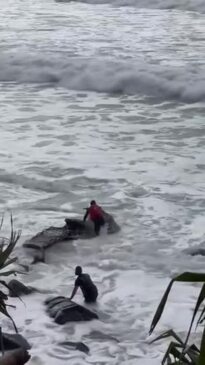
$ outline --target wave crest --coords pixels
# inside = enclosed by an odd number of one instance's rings
[[[128,6],[140,8],[151,9],[170,9],[190,11],[202,13],[202,14],[205,13],[205,4],[204,0],[150,0],[78,0],[78,2],[86,3],[91,4],[99,4],[110,3],[111,5],[118,6]],[[68,3],[73,1],[71,0],[55,0],[56,2],[61,3]],[[77,0],[72,0],[75,1]]]
[[[131,62],[112,62],[105,60],[99,60],[72,58],[65,60],[55,58],[43,58],[29,57],[31,58],[16,56],[11,57],[4,55],[0,61],[0,82],[7,82],[30,83],[48,83],[74,90],[83,91],[92,91],[106,93],[113,93],[128,94],[144,96],[149,96],[160,99],[174,99],[186,102],[196,102],[205,100],[205,74],[203,65],[187,65],[182,67],[176,66],[169,66]]]

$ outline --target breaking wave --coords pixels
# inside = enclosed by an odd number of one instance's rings
[[[182,67],[170,65],[150,64],[131,62],[112,62],[105,60],[99,60],[72,58],[65,60],[58,58],[52,58],[25,57],[4,55],[0,61],[0,82],[6,82],[29,83],[44,83],[79,91],[93,91],[101,93],[113,93],[154,97],[158,99],[173,99],[191,103],[205,100],[205,74],[203,65],[186,65]]]
[[[179,0],[181,1],[175,0],[113,0],[113,3],[116,3],[119,7],[119,5],[124,6],[135,6],[140,8],[167,9],[174,9],[179,10],[194,11],[202,13],[205,13],[205,2],[202,0]]]
[[[149,0],[110,0],[112,1],[106,0],[79,0],[79,2],[94,4],[110,3],[115,6],[129,6],[141,8],[154,9],[174,9],[179,10],[192,11],[201,13],[205,13],[205,4],[204,0]],[[71,2],[72,0],[56,0],[56,2],[64,3],[65,2]]]

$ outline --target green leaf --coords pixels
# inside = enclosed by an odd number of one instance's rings
[[[186,272],[184,272],[184,273],[174,278],[173,281],[184,282],[205,282],[205,273]]]
[[[184,345],[183,341],[180,338],[176,333],[176,332],[171,329],[172,330],[169,330],[163,333],[159,336],[155,338],[155,339],[150,342],[150,344],[162,339],[164,339],[171,336],[175,338],[180,344]]]
[[[176,362],[177,359],[177,361],[181,358],[184,364],[189,364],[189,362],[179,349],[183,350],[183,345],[174,342],[170,342],[170,343],[166,352],[164,356],[162,361],[162,365],[164,365],[167,360],[168,363],[168,359],[171,359],[171,354],[174,358]]]
[[[204,328],[201,341],[200,352],[199,359],[197,365],[204,365],[205,363],[205,326]]]
[[[17,257],[13,257],[15,258],[10,259],[7,261],[6,262],[3,266],[2,269],[3,269],[13,263],[17,261]]]
[[[5,293],[0,290],[0,300],[4,300],[3,301],[8,299],[8,297]]]
[[[0,302],[0,312],[6,316],[12,321],[14,328],[17,334],[18,331],[17,328],[13,319],[9,314],[7,311],[6,307],[4,303]]]
[[[0,226],[0,231],[3,225],[4,217],[4,216],[3,214],[1,219]]]
[[[151,334],[159,321],[163,312],[166,302],[172,286],[174,281],[173,279],[169,284],[165,292],[157,309],[153,319],[151,325],[150,329],[149,334]]]
[[[11,224],[11,234],[9,239],[4,239],[4,243],[0,245],[0,277],[3,276],[8,276],[14,274],[15,276],[18,271],[14,270],[2,271],[3,270],[7,267],[15,262],[16,262],[17,258],[10,258],[10,254],[11,254],[16,244],[20,237],[20,231],[15,232],[13,228],[13,220],[12,213],[10,218]],[[0,290],[0,312],[11,320],[16,331],[17,333],[17,329],[15,323],[10,315],[7,310],[7,306],[5,302],[8,298],[8,297],[4,292]],[[8,285],[4,281],[0,280],[0,284],[4,286],[9,289]],[[1,230],[3,223],[3,216],[0,223],[0,230]],[[4,247],[5,241],[8,241],[8,244],[4,250]]]
[[[191,331],[195,317],[198,311],[200,306],[204,300],[205,298],[205,285],[204,283],[202,287],[196,303],[192,318],[187,335],[184,345],[184,349],[186,347],[190,336]]]
[[[197,326],[203,322],[205,318],[205,314],[204,316],[205,312],[205,306],[202,310],[202,311],[197,322]]]
[[[9,256],[12,252],[16,244],[20,237],[21,233],[20,231],[15,232],[13,228],[13,220],[12,213],[10,218],[11,224],[11,233],[9,243],[5,250],[1,252],[0,257],[0,269],[2,268],[9,257]]]
[[[10,242],[4,251],[1,252],[0,259],[0,268],[1,270],[4,266],[9,257],[13,250],[16,244],[18,239],[17,240],[17,236],[14,241],[10,241]],[[20,235],[19,236],[20,238]]]
[[[205,274],[203,273],[186,272],[180,275],[179,275],[172,279],[167,288],[165,292],[157,309],[152,322],[151,325],[150,329],[149,334],[151,334],[156,326],[160,319],[167,301],[168,297],[169,294],[173,284],[175,281],[180,282],[205,282]]]
[[[193,364],[197,364],[197,363],[199,356],[200,351],[199,350],[195,345],[190,345],[192,346],[187,347],[184,352],[184,354],[187,354],[191,360]]]
[[[0,272],[0,276],[4,276],[15,275],[18,273],[21,273],[14,270],[9,270],[11,271]]]
[[[15,294],[16,298],[17,296],[21,302],[25,305],[25,304],[21,298],[16,292],[16,291],[10,288],[9,284],[8,284],[4,281],[0,280],[0,284],[7,288],[8,290]],[[8,307],[8,304],[7,305]]]

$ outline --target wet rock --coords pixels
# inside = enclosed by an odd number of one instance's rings
[[[88,346],[81,342],[76,342],[67,341],[59,343],[59,345],[64,346],[64,347],[73,349],[78,350],[87,354],[90,352],[88,351],[90,351]]]
[[[66,224],[62,227],[50,227],[44,230],[36,235],[30,239],[24,242],[23,247],[29,250],[33,258],[32,264],[40,262],[45,262],[45,250],[50,247],[60,242],[67,241],[72,241],[80,238],[83,239],[87,239],[92,238],[96,236],[94,229],[94,224],[89,220],[85,222],[80,219],[74,219],[66,218],[65,220]],[[110,234],[117,233],[120,229],[112,216],[104,211],[104,217],[107,229],[107,233]]]
[[[79,321],[89,321],[93,319],[98,319],[98,318],[97,314],[82,306],[75,303],[69,299],[68,299],[64,297],[54,297],[56,298],[49,299],[45,302],[49,316],[52,317],[57,324],[64,324],[68,322]]]
[[[19,266],[23,268],[24,272],[29,272],[30,268],[29,270],[29,265],[27,264],[18,263]]]
[[[45,253],[44,250],[59,242],[73,240],[81,238],[84,239],[95,237],[94,226],[92,222],[88,221],[84,222],[83,220],[66,218],[65,220],[66,224],[62,227],[50,227],[44,230],[36,235],[30,239],[24,242],[23,247],[30,248],[35,250],[39,250],[38,254],[44,261],[45,257]],[[107,228],[107,233],[110,234],[118,232],[120,228],[117,224],[112,216],[104,211],[104,217]]]
[[[8,351],[17,349],[21,349],[28,350],[31,348],[29,344],[24,338],[24,337],[19,334],[14,334],[2,333],[2,342],[0,340],[0,349],[2,352],[2,345],[3,343],[3,347],[4,351]]]
[[[33,256],[33,260],[31,264],[35,264],[41,262],[41,263],[45,263],[46,261],[45,254],[45,250],[42,246],[42,248],[36,248],[34,244]]]
[[[92,222],[90,221],[85,221],[78,219],[74,219],[66,218],[65,220],[68,231],[71,232],[73,239],[82,238],[86,239],[95,237],[96,235],[94,231],[94,227]]]
[[[18,297],[23,295],[27,295],[37,291],[36,289],[32,287],[26,286],[17,280],[13,279],[8,283],[9,291],[9,296],[12,297]]]
[[[89,333],[89,334],[84,337],[97,340],[98,340],[102,342],[103,341],[111,340],[117,342],[121,342],[118,339],[108,334],[100,332],[101,331],[94,330]]]
[[[205,256],[205,243],[203,242],[201,242],[201,243],[195,246],[190,247],[182,251],[184,252],[184,253],[189,255],[194,256],[198,255]]]
[[[67,228],[67,226],[62,226],[64,227],[48,227],[50,228],[44,230],[36,235],[30,239],[25,241],[23,245],[26,248],[37,249],[40,251],[52,246],[53,245],[59,242],[61,242],[70,238],[70,233]]]
[[[29,354],[26,350],[21,349],[17,349],[17,350],[10,351],[4,355],[0,358],[0,365],[23,365],[28,362],[31,356]]]
[[[112,215],[108,214],[109,213],[104,212],[104,217],[105,221],[107,224],[107,232],[108,234],[112,234],[116,233],[120,231],[120,227],[116,222]]]
[[[201,256],[205,256],[205,249],[203,248],[200,248],[196,249],[192,249],[187,252],[192,256],[201,255]]]

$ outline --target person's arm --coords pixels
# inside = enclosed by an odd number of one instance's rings
[[[87,207],[86,212],[84,216],[83,221],[86,221],[87,218],[89,213],[89,207],[88,209]]]
[[[75,285],[71,295],[69,299],[72,300],[76,294],[78,289],[78,286]]]

